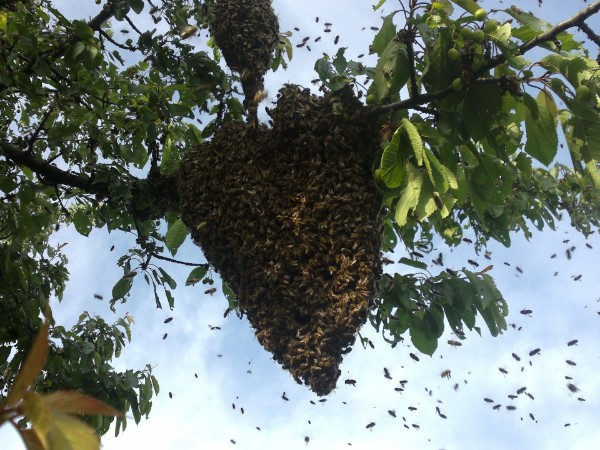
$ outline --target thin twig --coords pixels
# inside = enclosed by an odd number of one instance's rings
[[[162,260],[188,266],[197,267],[205,267],[207,270],[210,266],[210,265],[206,263],[202,264],[185,262],[174,259],[160,255],[154,252],[153,251],[152,256]]]

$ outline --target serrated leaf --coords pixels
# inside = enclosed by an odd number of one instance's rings
[[[412,321],[412,323],[409,329],[409,333],[413,344],[419,351],[430,356],[434,353],[438,345],[438,339],[428,330],[424,326],[421,320],[417,319]]]
[[[445,169],[432,152],[428,149],[424,147],[424,152],[425,156],[424,160],[427,171],[434,188],[436,192],[442,193],[447,191],[449,186],[449,182],[446,173]]]
[[[193,285],[203,279],[206,274],[208,270],[206,266],[198,266],[191,271],[187,278],[186,282],[186,286]]]
[[[475,84],[468,87],[463,105],[463,117],[465,126],[470,135],[474,140],[478,141],[483,139],[502,109],[502,94],[498,85],[486,83],[488,84]]]
[[[81,420],[71,415],[53,411],[52,416],[51,427],[48,433],[48,450],[100,450],[100,439],[93,429]]]
[[[339,74],[342,74],[346,69],[348,65],[348,61],[346,59],[344,55],[344,53],[346,49],[345,47],[340,47],[337,52],[334,58],[333,59],[332,64],[333,66]]]
[[[68,413],[94,415],[117,416],[123,417],[122,413],[107,405],[101,401],[85,395],[79,392],[73,391],[57,391],[42,397],[42,398],[48,409]]]
[[[405,44],[392,40],[383,52],[378,61],[375,69],[374,80],[369,92],[375,95],[379,103],[384,99],[394,100],[399,97],[399,91],[406,83],[409,77],[408,64],[408,57]]]
[[[404,264],[415,268],[426,270],[428,266],[427,264],[421,261],[412,260],[412,259],[404,257],[403,257],[398,261],[400,264]]]
[[[380,57],[390,42],[396,35],[396,28],[393,22],[393,18],[396,13],[391,13],[385,17],[382,25],[380,29],[374,38],[372,44],[370,48],[370,53],[375,53]]]
[[[88,236],[92,229],[92,224],[89,213],[81,209],[77,209],[72,216],[73,223],[77,232],[84,236]]]
[[[128,278],[123,277],[115,284],[112,290],[112,296],[113,300],[124,298],[129,292],[132,286],[133,281],[131,277],[126,277]]]
[[[525,114],[525,120],[527,139],[525,147],[525,151],[531,156],[541,162],[542,164],[549,165],[555,157],[558,150],[558,137],[557,133],[558,115],[558,111],[551,94],[543,89],[535,100],[527,94],[524,94]]]
[[[407,186],[403,189],[402,194],[396,206],[395,219],[398,225],[402,226],[406,224],[409,211],[417,206],[423,182],[423,175],[416,170],[412,164],[407,164]]]
[[[24,363],[21,367],[3,404],[8,407],[13,406],[19,402],[41,372],[46,362],[48,353],[48,336],[49,322],[45,320],[26,358]]]
[[[169,227],[165,236],[165,244],[171,253],[174,255],[176,254],[178,249],[186,239],[188,233],[188,229],[180,218],[175,221],[176,222],[171,223]]]
[[[422,166],[424,157],[424,149],[422,140],[418,130],[408,119],[404,118],[401,123],[401,127],[404,127],[407,136],[414,154],[416,158],[418,166]]]

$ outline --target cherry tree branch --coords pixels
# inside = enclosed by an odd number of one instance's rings
[[[522,55],[542,43],[555,39],[558,34],[572,27],[580,27],[585,31],[585,20],[600,11],[600,1],[596,1],[572,17],[555,25],[539,35],[524,43],[518,49],[517,54]],[[379,115],[384,113],[401,109],[408,109],[425,104],[447,96],[454,92],[451,85],[437,91],[429,93],[414,95],[408,99],[388,104],[375,107],[366,113],[369,115]],[[506,62],[507,58],[501,53],[489,60],[472,74],[472,78],[473,82],[487,72],[492,69]]]

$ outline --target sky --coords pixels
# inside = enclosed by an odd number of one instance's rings
[[[118,450],[144,447],[168,449],[333,449],[348,448],[469,450],[474,449],[590,449],[598,446],[600,435],[596,420],[600,415],[600,290],[597,285],[600,239],[595,233],[587,241],[563,220],[555,231],[536,232],[530,242],[516,235],[510,250],[492,242],[490,262],[468,245],[451,251],[440,244],[430,259],[442,251],[447,268],[468,267],[467,259],[495,265],[491,272],[510,307],[509,328],[503,335],[493,338],[482,323],[482,335],[471,332],[457,349],[445,343],[455,336],[446,334],[433,358],[419,353],[410,344],[410,338],[392,350],[368,323],[360,333],[373,341],[375,349],[357,344],[344,361],[338,388],[322,402],[304,386],[298,385],[258,343],[247,320],[222,316],[228,304],[219,290],[212,295],[204,294],[204,286],[184,286],[189,270],[176,265],[164,266],[180,285],[175,292],[175,310],[155,310],[152,291],[140,279],[134,285],[130,299],[112,314],[106,302],[121,273],[115,261],[134,244],[128,236],[96,229],[87,239],[66,228],[54,235],[55,242],[65,242],[71,278],[62,302],[51,305],[58,324],[72,326],[82,311],[99,314],[112,323],[127,312],[134,317],[133,340],[114,363],[116,369],[141,368],[150,363],[161,387],[149,418],[136,425],[131,417],[126,431],[116,438],[111,430],[102,440],[104,450]],[[291,38],[296,43],[306,36],[324,36],[320,43],[311,45],[312,51],[294,48],[295,54],[288,70],[269,74],[265,81],[271,100],[282,83],[291,82],[308,86],[315,76],[314,61],[324,51],[334,54],[333,41],[338,34],[350,57],[367,52],[373,33],[369,27],[381,25],[380,11],[373,13],[370,1],[293,2],[276,0],[273,5],[279,16],[281,30],[301,29]],[[537,1],[519,2],[521,8],[534,10],[551,23],[566,18],[586,5],[581,1],[545,0],[541,9]],[[25,448],[11,428],[0,428],[0,447],[9,450]],[[182,261],[204,262],[201,250],[188,240],[176,255]],[[68,4],[71,17],[88,18],[96,9],[72,2],[56,1],[58,7]],[[581,392],[570,393],[565,376],[570,376]],[[323,34],[323,22],[333,22],[331,36]],[[524,386],[527,390],[512,400],[508,397]],[[491,10],[498,2],[484,1],[480,4]],[[399,247],[392,257],[396,261],[405,255]],[[348,378],[356,380],[356,387],[342,383]],[[394,391],[406,379],[404,392]],[[541,353],[530,357],[528,353],[539,347]],[[405,270],[393,264],[386,271]],[[409,357],[411,352],[419,355],[418,363]],[[94,300],[94,293],[105,297],[105,301]],[[526,308],[533,312],[527,316],[519,312]],[[440,375],[450,369],[450,380]],[[384,378],[384,367],[393,379]],[[573,246],[570,260],[565,251]],[[577,338],[577,345],[566,345]],[[591,28],[600,25],[597,18]]]

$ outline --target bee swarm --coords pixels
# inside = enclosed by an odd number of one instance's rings
[[[228,66],[233,70],[239,72],[247,105],[251,102],[257,92],[263,90],[264,73],[270,68],[272,55],[278,41],[279,27],[278,19],[271,6],[271,0],[217,0],[214,11],[213,34],[215,41],[221,50]]]
[[[301,383],[308,384],[317,395],[326,395],[335,388],[343,355],[349,352],[359,329],[366,321],[370,302],[377,292],[377,281],[381,275],[381,222],[379,214],[381,198],[373,182],[371,166],[377,148],[376,127],[368,119],[350,120],[349,113],[359,117],[362,107],[349,88],[317,97],[297,86],[287,85],[280,91],[276,108],[270,112],[273,122],[272,129],[262,125],[255,128],[240,122],[227,123],[217,131],[212,141],[203,143],[188,153],[180,168],[179,188],[182,216],[195,242],[201,246],[206,257],[238,296],[240,309],[246,313],[260,343]]]

